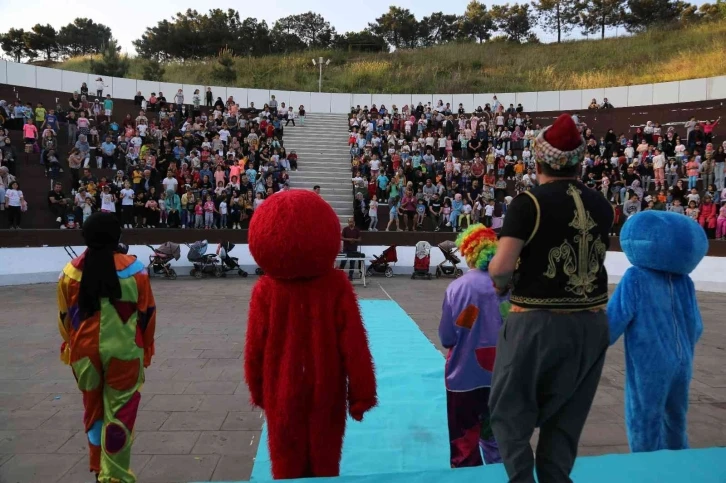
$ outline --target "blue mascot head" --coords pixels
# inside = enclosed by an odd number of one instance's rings
[[[677,274],[687,275],[691,273],[706,254],[709,246],[704,229],[691,219],[681,214],[652,210],[636,214],[628,219],[621,230],[620,243],[623,250],[631,264],[637,267]]]

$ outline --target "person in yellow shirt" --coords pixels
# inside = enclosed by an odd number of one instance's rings
[[[135,167],[132,174],[132,179],[134,187],[134,191],[139,191],[143,176],[143,173],[139,167]]]
[[[39,102],[35,109],[35,125],[40,132],[42,126],[44,123],[47,112],[42,103]]]

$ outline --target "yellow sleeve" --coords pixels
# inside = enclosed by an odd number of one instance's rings
[[[63,341],[61,348],[60,360],[66,365],[70,364],[70,342],[69,338],[70,328],[70,321],[68,311],[68,298],[67,294],[68,290],[68,285],[70,280],[66,275],[62,273],[57,285],[58,322],[58,328]]]

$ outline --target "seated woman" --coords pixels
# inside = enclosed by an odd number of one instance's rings
[[[599,106],[596,100],[596,99],[592,98],[591,102],[588,107],[589,110],[595,110],[599,109]]]

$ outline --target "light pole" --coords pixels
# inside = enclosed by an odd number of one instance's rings
[[[316,59],[312,59],[313,66],[318,65],[319,67],[319,92],[322,92],[322,74],[323,64],[328,65],[329,65],[330,61],[330,59],[325,60],[323,57],[319,57],[316,64]]]

